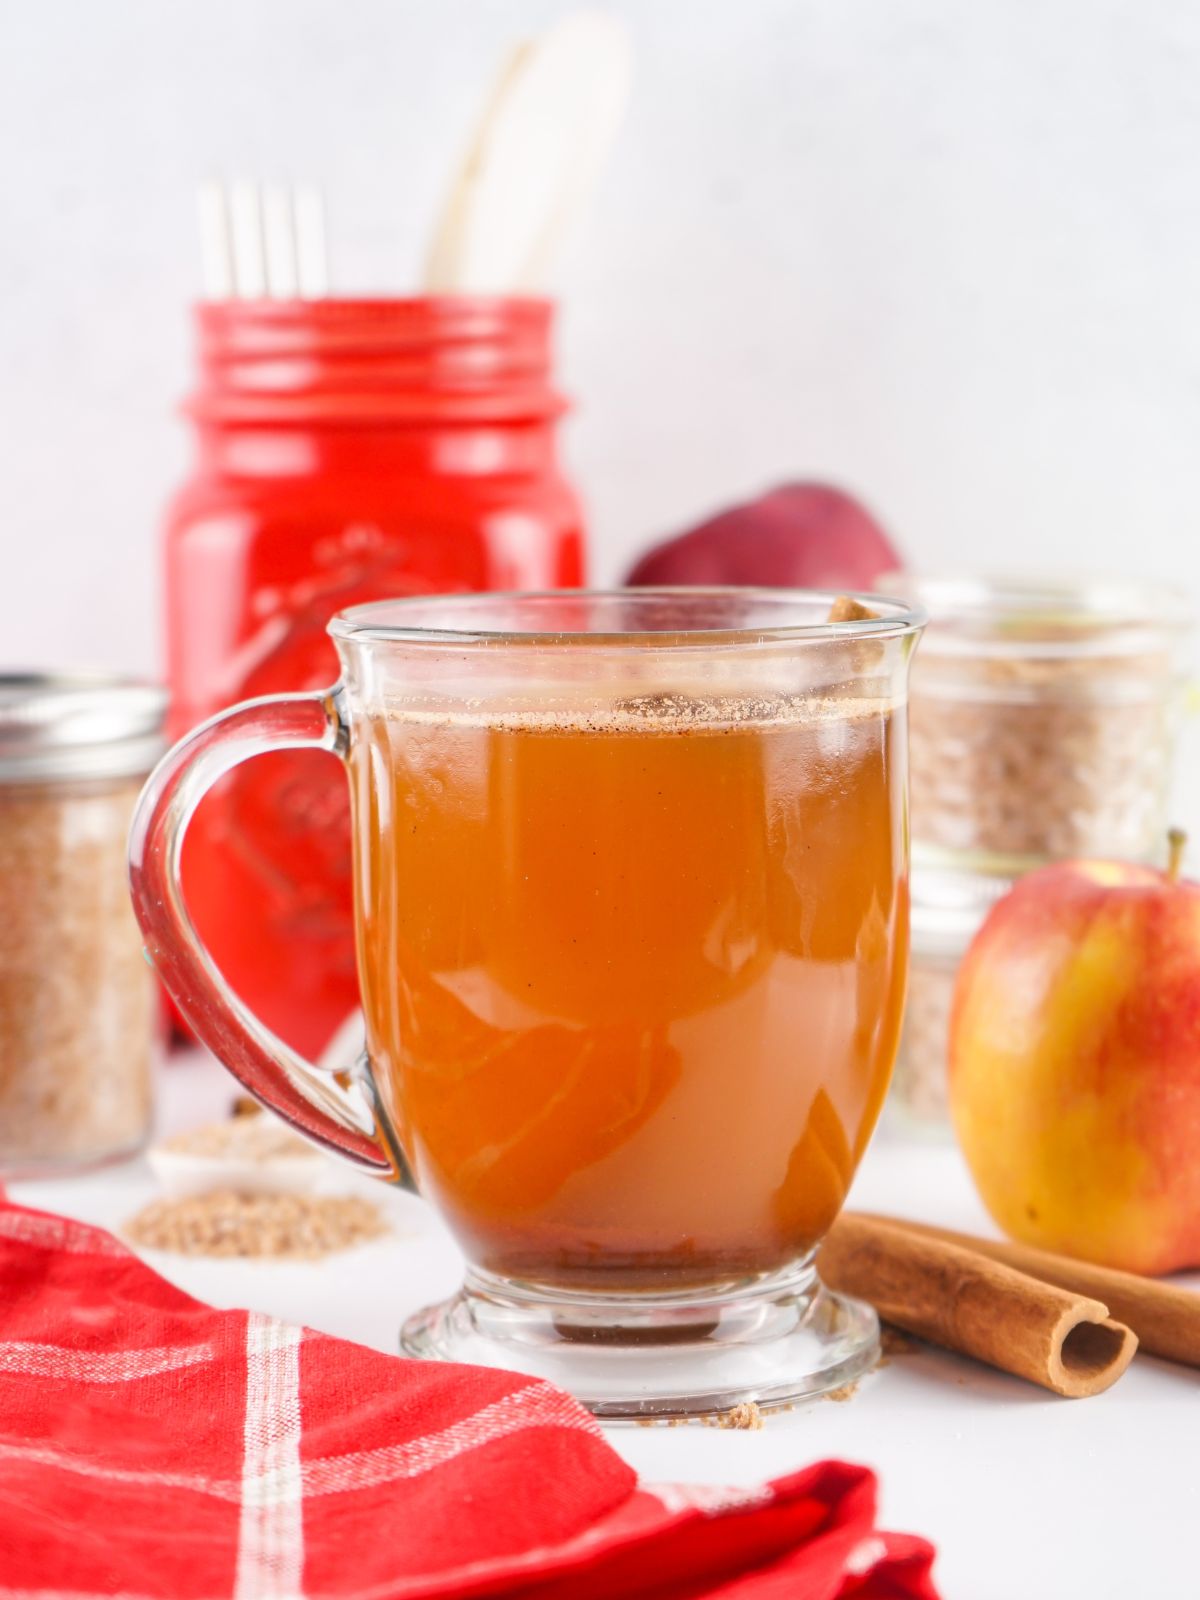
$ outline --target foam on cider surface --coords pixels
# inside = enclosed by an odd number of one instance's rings
[[[761,728],[855,722],[885,718],[903,702],[897,697],[807,693],[725,694],[705,696],[668,691],[616,697],[600,704],[591,696],[584,703],[555,705],[467,700],[451,703],[404,697],[391,700],[370,714],[388,722],[451,727],[488,727],[498,731],[597,734],[640,732],[661,735],[727,731],[733,728]]]

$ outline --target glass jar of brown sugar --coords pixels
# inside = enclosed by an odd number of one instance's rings
[[[129,902],[126,871],[126,837],[137,794],[160,749],[166,694],[155,686],[96,675],[0,675],[0,1176],[27,1176],[94,1164],[132,1153],[146,1140],[151,1122],[153,1056],[157,1038],[158,996]]]
[[[909,706],[912,852],[910,972],[906,1014],[891,1093],[891,1121],[909,1131],[948,1134],[947,1085],[949,1020],[960,960],[990,908],[1023,873],[1053,860],[1081,856],[1143,861],[1164,860],[1176,741],[1192,642],[1190,615],[1175,593],[1149,584],[902,578],[880,583],[920,603],[930,619],[912,671]]]
[[[947,1139],[951,1137],[948,1100],[948,1053],[950,1020],[958,968],[986,913],[985,896],[981,893],[976,903],[912,904],[911,914],[909,975],[904,1018],[888,1103],[888,1123],[896,1131],[914,1136]],[[988,887],[998,899],[1010,885],[998,879]]]
[[[1011,878],[1046,861],[1079,855],[1149,860],[1164,849],[1168,802],[1191,619],[1176,595],[1149,585],[917,579],[903,586],[925,607],[931,619],[913,673],[910,700],[914,898],[920,894],[922,880],[939,871]]]

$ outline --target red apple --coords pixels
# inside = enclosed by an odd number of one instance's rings
[[[1027,876],[992,909],[960,966],[951,1020],[949,1092],[957,1135],[981,1195],[997,1223],[1014,1238],[1106,1265],[1154,1274],[1200,1265],[1200,885],[1177,879],[1179,842],[1168,872],[1117,863],[1080,861],[1048,866]]]
[[[901,568],[901,558],[878,523],[856,499],[834,487],[813,483],[786,484],[753,501],[730,508],[693,529],[655,546],[635,564],[626,581],[631,585],[732,585],[870,590],[882,574]]]

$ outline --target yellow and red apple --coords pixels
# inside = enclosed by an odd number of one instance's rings
[[[1179,849],[1169,870],[1083,860],[1047,866],[1026,876],[991,910],[959,969],[950,1029],[950,1097],[956,1132],[981,1196],[997,1223],[1016,1239],[1104,1264],[1153,1275],[1200,1264],[1200,885],[1177,878]]]

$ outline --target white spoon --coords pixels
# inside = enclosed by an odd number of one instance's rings
[[[566,238],[594,187],[617,132],[628,96],[631,68],[630,38],[622,21],[603,12],[584,10],[567,16],[536,41],[515,46],[503,64],[435,230],[425,272],[426,287],[432,292],[531,293],[545,291]]]

